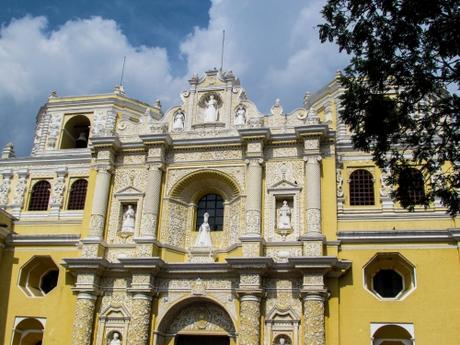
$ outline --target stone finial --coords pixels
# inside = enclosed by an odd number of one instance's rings
[[[125,95],[125,91],[123,85],[118,85],[116,86],[115,87],[113,92],[115,93],[115,94],[124,96]]]
[[[57,92],[56,90],[52,90],[50,93],[49,97],[47,98],[56,98],[57,96]]]
[[[161,103],[160,99],[156,99],[155,102],[155,106],[156,108],[161,109]]]
[[[306,91],[308,92],[305,92],[304,97],[304,108],[307,109],[310,107],[310,100],[311,96],[310,92]]]
[[[3,150],[2,151],[1,159],[8,159],[16,157],[14,150],[14,146],[11,142],[7,144],[6,144]]]

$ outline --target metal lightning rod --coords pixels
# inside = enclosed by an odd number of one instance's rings
[[[122,86],[123,82],[124,74],[125,66],[126,56],[124,56],[123,58],[122,71],[121,70],[120,84],[118,85]]]
[[[225,34],[225,30],[223,30],[222,33],[222,40],[221,55],[221,59],[220,72],[222,72],[223,68],[224,54],[224,50]]]

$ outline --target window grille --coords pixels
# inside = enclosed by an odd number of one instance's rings
[[[402,194],[402,201],[406,200],[413,204],[422,204],[425,196],[424,181],[422,173],[418,170],[414,168],[409,168],[402,171],[398,181],[399,185],[404,187]]]
[[[43,180],[38,182],[33,186],[30,198],[29,206],[28,210],[33,211],[44,211],[48,209],[49,200],[50,196],[50,182]]]
[[[354,206],[373,205],[375,204],[374,197],[374,183],[372,174],[366,170],[360,169],[353,172],[350,176],[350,205]]]
[[[86,196],[87,190],[87,186],[88,182],[84,179],[79,179],[72,184],[71,189],[69,195],[68,207],[66,208],[69,210],[83,210],[85,205]]]
[[[198,204],[196,224],[196,230],[198,230],[203,222],[203,217],[206,211],[209,215],[208,222],[210,226],[211,231],[222,231],[223,227],[224,206],[222,197],[216,194],[207,194],[199,200]]]

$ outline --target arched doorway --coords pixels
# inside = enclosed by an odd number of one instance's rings
[[[202,298],[194,298],[180,303],[169,310],[159,323],[157,335],[156,345],[231,345],[235,343],[236,334],[234,324],[228,313],[219,305],[208,299]]]

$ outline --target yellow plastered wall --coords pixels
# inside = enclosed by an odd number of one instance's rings
[[[46,323],[43,340],[44,345],[59,345],[71,343],[71,332],[74,314],[76,298],[72,292],[71,287],[74,283],[73,278],[61,265],[63,258],[76,257],[80,256],[79,250],[75,248],[63,247],[23,247],[4,251],[4,262],[0,268],[0,309],[0,344],[10,344],[16,316],[46,318]],[[20,270],[34,255],[49,255],[59,268],[58,285],[44,297],[28,297],[18,285]]]
[[[458,252],[455,246],[449,247],[445,245],[435,249],[430,245],[419,244],[417,249],[400,247],[367,249],[370,246],[348,246],[342,250],[339,257],[352,261],[353,265],[351,270],[344,277],[340,278],[340,302],[336,307],[335,296],[329,302],[337,311],[340,326],[338,330],[341,345],[370,344],[370,323],[375,322],[414,323],[416,345],[459,345],[460,330],[457,326],[460,322],[460,291],[458,287],[460,283],[459,258]],[[381,301],[363,287],[363,266],[378,252],[396,252],[400,252],[415,267],[416,289],[399,301]],[[329,315],[327,327],[329,331],[327,344],[338,344],[333,336],[333,321]]]

